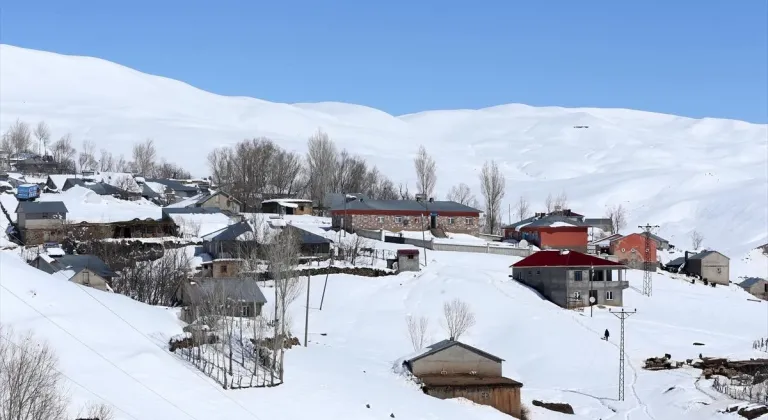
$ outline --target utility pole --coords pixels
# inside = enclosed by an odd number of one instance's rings
[[[305,335],[304,339],[305,347],[309,346],[308,345],[308,321],[309,315],[310,293],[310,289],[311,275],[309,274],[306,276],[308,277],[307,282],[307,295],[305,313]]]
[[[620,312],[615,312],[611,310],[608,311],[621,320],[620,335],[619,358],[619,401],[624,401],[625,367],[625,320],[630,316],[636,313],[636,309],[630,312],[626,311],[622,308]]]
[[[644,265],[643,295],[651,297],[652,293],[652,273],[654,262],[651,261],[650,241],[651,241],[650,235],[654,229],[660,228],[658,225],[652,226],[649,223],[644,226],[639,226],[639,228],[644,230],[645,236],[645,242]]]
[[[324,299],[325,294],[327,285],[329,273],[328,274],[327,272],[325,281],[321,298],[320,310],[322,310]],[[332,263],[332,260],[331,261]]]
[[[593,286],[594,268],[592,265],[590,268],[590,280],[589,278],[590,284],[590,288],[589,293],[588,300],[590,307],[590,316],[592,319],[593,315],[593,307],[596,303],[596,296],[593,297]]]

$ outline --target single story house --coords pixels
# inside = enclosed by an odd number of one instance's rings
[[[271,213],[293,215],[311,215],[313,212],[313,207],[312,200],[291,198],[283,198],[279,199],[269,199],[261,202],[261,211],[264,213]]]
[[[403,365],[421,384],[424,393],[440,399],[465,398],[476,403],[493,407],[502,412],[518,418],[521,414],[521,383],[502,376],[502,359],[459,341],[449,339],[430,345],[422,351],[404,360]]]
[[[620,262],[633,269],[645,269],[646,255],[646,238],[645,234],[633,233],[610,241],[610,254],[616,256]],[[650,237],[647,242],[649,255],[648,260],[651,264],[650,271],[655,271],[658,265],[656,242]]]
[[[504,236],[509,239],[513,239],[519,241],[524,240],[542,249],[568,249],[581,252],[588,252],[588,232],[589,226],[571,213],[566,214],[551,214],[545,215],[541,214],[528,218],[504,228]]]
[[[52,257],[45,254],[40,254],[31,264],[45,273],[60,275],[72,282],[104,291],[111,291],[109,284],[113,278],[117,276],[104,261],[93,255],[65,255],[57,257]]]
[[[557,305],[567,309],[583,307],[592,304],[614,306],[623,306],[623,290],[629,287],[628,281],[624,280],[627,267],[623,264],[583,253],[566,250],[543,250],[535,253],[511,265],[512,278],[536,290],[546,298]]]
[[[185,307],[181,315],[183,320],[189,323],[199,318],[206,306],[225,301],[237,306],[229,308],[231,316],[254,318],[260,316],[262,308],[267,301],[259,286],[256,279],[245,279],[233,277],[219,277],[217,278],[194,278],[189,283],[182,286],[177,290],[176,297],[179,303]]]
[[[288,224],[282,229],[288,229],[293,231],[299,239],[300,243],[300,251],[303,256],[330,256],[331,252],[331,245],[333,241],[323,236],[318,235],[294,225]]]
[[[228,226],[203,236],[203,250],[215,259],[224,259],[239,258],[251,254],[258,246],[257,236],[253,230],[252,226],[246,221],[242,221]]]
[[[475,235],[479,234],[479,224],[480,210],[452,201],[418,200],[369,200],[362,197],[355,197],[330,209],[333,227],[353,231],[357,229],[372,230],[385,230],[394,232],[405,231],[419,231],[440,228],[447,232],[464,233]]]
[[[726,256],[714,250],[706,250],[689,257],[687,250],[684,258],[686,258],[684,272],[698,276],[702,279],[716,284],[727,285],[730,283],[729,270],[729,258]]]
[[[765,279],[755,277],[751,277],[743,280],[739,285],[741,287],[746,291],[751,294],[761,299],[768,300],[768,281]]]
[[[204,192],[169,205],[165,207],[172,208],[195,208],[199,207],[206,208],[217,208],[226,213],[233,214],[241,213],[242,203],[228,193],[221,191],[216,192]]]
[[[60,201],[20,201],[15,210],[17,217],[17,224],[21,238],[25,245],[38,245],[48,242],[60,242],[64,237],[68,210],[64,203]]]

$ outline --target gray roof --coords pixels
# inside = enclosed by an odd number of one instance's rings
[[[84,187],[89,189],[99,195],[137,195],[137,193],[130,192],[125,190],[103,182],[97,182],[99,183],[85,184]]]
[[[20,201],[14,213],[67,213],[68,211],[63,202],[59,201]]]
[[[438,213],[443,212],[447,213],[454,212],[475,212],[480,213],[480,210],[458,203],[451,201],[438,201],[428,202],[412,200],[369,200],[364,198],[361,200],[355,200],[347,203],[345,208],[343,200],[330,208],[336,211],[347,209],[348,210],[358,210],[397,211],[437,212]]]
[[[308,231],[296,226],[292,225],[285,226],[290,229],[294,229],[298,233],[301,243],[307,245],[312,245],[332,243],[332,241],[327,238]]]
[[[512,229],[517,228],[517,227],[522,225],[526,225],[532,222],[538,218],[536,216],[532,216],[509,225],[505,226],[505,228],[509,228]]]
[[[747,289],[758,283],[767,281],[764,279],[755,277],[751,277],[743,280],[739,285],[743,288]]]
[[[62,188],[65,191],[75,186],[80,186],[85,187],[86,185],[86,180],[85,180],[81,178],[67,178]]]
[[[550,226],[554,223],[559,222],[567,223],[574,226],[583,227],[588,227],[589,225],[576,219],[570,217],[559,215],[548,215],[533,221],[525,227],[545,227]]]
[[[322,202],[322,207],[325,208],[331,209],[335,207],[344,207],[344,200],[345,194],[339,193],[328,193],[323,197]],[[347,193],[346,195],[350,196],[354,196],[359,199],[368,200],[367,196],[361,193]]]
[[[188,207],[178,208],[170,207],[166,207],[162,209],[163,213],[170,215],[171,214],[217,214],[222,213],[222,210],[217,207]]]
[[[259,287],[256,279],[226,278],[198,278],[193,280],[194,284],[189,288],[190,294],[193,299],[199,299],[205,296],[211,296],[221,293],[228,298],[241,301],[253,302],[265,304],[267,300]]]
[[[209,241],[231,241],[236,240],[241,235],[248,232],[253,232],[253,229],[247,221],[243,221],[226,227],[203,236],[202,240]]]
[[[59,267],[56,267],[60,270],[70,269],[78,272],[86,268],[105,278],[109,278],[118,276],[109,267],[106,263],[96,256],[92,255],[65,255],[63,256],[54,258]]]
[[[151,188],[145,183],[141,184],[142,190],[142,196],[146,197],[153,198],[161,197],[161,195],[159,194]]]
[[[669,241],[659,236],[652,233],[649,234],[650,237],[658,242],[666,242],[668,243]]]
[[[689,259],[697,259],[695,260],[703,259],[710,255],[714,254],[718,254],[728,259],[730,259],[728,257],[723,254],[713,250],[704,250],[706,251],[699,252],[699,253],[692,256],[689,256]]]
[[[611,219],[607,218],[584,218],[584,223],[590,226],[600,226],[611,225],[612,223]]]
[[[679,257],[672,260],[671,260],[666,264],[664,265],[669,266],[680,266],[684,264],[685,262],[685,257]]]
[[[421,353],[406,360],[407,363],[411,363],[428,356],[439,352],[454,346],[458,346],[487,358],[496,362],[502,362],[503,359],[461,342],[454,340],[443,340],[429,346]]]
[[[150,182],[159,183],[164,185],[170,188],[175,191],[188,191],[186,192],[198,191],[198,188],[194,186],[188,186],[176,180],[164,179],[157,179],[145,178],[145,182]]]

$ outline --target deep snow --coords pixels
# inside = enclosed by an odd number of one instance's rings
[[[339,103],[291,104],[274,103],[252,98],[219,96],[167,78],[152,76],[97,58],[70,56],[0,45],[0,131],[18,118],[31,123],[46,119],[55,139],[69,131],[77,144],[90,139],[118,154],[130,155],[131,143],[150,137],[156,140],[159,156],[182,165],[197,175],[206,175],[206,153],[216,147],[229,145],[246,138],[268,136],[287,149],[304,152],[307,137],[322,128],[341,146],[365,157],[397,182],[409,182],[413,190],[415,176],[411,160],[421,143],[436,158],[438,170],[437,196],[441,198],[455,184],[466,181],[479,197],[478,174],[484,160],[497,159],[507,180],[505,210],[522,194],[534,204],[533,211],[541,211],[546,194],[568,192],[572,209],[592,217],[603,216],[606,206],[622,204],[629,209],[628,232],[645,223],[660,224],[660,234],[679,246],[690,246],[689,234],[695,227],[705,238],[704,243],[736,259],[768,241],[768,126],[738,121],[708,118],[698,119],[623,109],[536,107],[512,104],[477,110],[431,111],[397,117],[368,107]],[[574,129],[575,124],[589,129]]]
[[[757,356],[751,341],[765,334],[768,303],[748,301],[749,296],[735,286],[712,288],[655,274],[653,298],[641,297],[642,273],[630,271],[631,288],[625,291],[626,308],[639,311],[627,321],[627,373],[626,402],[616,402],[619,322],[605,310],[597,309],[594,314],[560,310],[532,291],[508,278],[510,264],[518,259],[495,255],[429,251],[428,265],[422,272],[375,278],[330,275],[323,310],[318,310],[324,277],[312,278],[308,348],[300,347],[287,351],[286,384],[270,389],[225,391],[165,350],[168,338],[181,332],[182,323],[176,319],[175,310],[144,305],[125,297],[78,286],[28,267],[12,253],[0,252],[0,321],[20,330],[30,329],[56,347],[64,374],[124,411],[117,418],[223,419],[227,418],[338,419],[383,419],[394,413],[396,418],[455,420],[508,418],[493,410],[460,401],[441,401],[424,395],[392,370],[394,361],[412,352],[405,328],[405,315],[430,316],[432,342],[446,337],[439,322],[443,302],[458,297],[469,303],[477,315],[477,324],[463,340],[505,359],[503,374],[524,383],[523,400],[528,406],[533,398],[570,402],[578,414],[571,419],[695,420],[728,418],[716,412],[730,402],[707,387],[706,381],[696,384],[697,371],[689,368],[651,373],[640,369],[643,358],[670,353],[676,361],[703,355],[741,357]],[[292,307],[293,333],[303,338],[303,295]],[[74,404],[100,399],[73,383],[70,388]],[[534,420],[563,419],[562,415],[534,408]],[[599,339],[606,327],[612,332],[609,343]],[[706,343],[704,347],[693,346],[693,342]],[[271,289],[264,289],[271,302]],[[176,406],[191,414],[186,416]]]

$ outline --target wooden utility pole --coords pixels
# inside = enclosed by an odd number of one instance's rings
[[[308,345],[308,324],[309,314],[310,294],[310,290],[311,276],[312,275],[308,274],[307,285],[307,293],[305,313],[305,335],[304,339],[305,347],[309,346]]]

